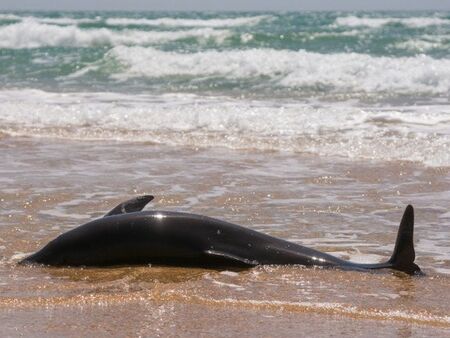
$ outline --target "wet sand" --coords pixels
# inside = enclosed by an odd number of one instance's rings
[[[432,168],[409,162],[370,162],[292,153],[239,151],[226,149],[186,149],[140,143],[74,141],[0,136],[0,289],[0,322],[3,336],[160,336],[365,336],[448,336],[450,332],[450,240],[448,234],[450,222],[450,168]],[[412,277],[389,271],[366,273],[293,267],[262,267],[239,271],[221,271],[167,267],[75,268],[24,267],[15,265],[19,259],[36,250],[59,234],[91,219],[102,215],[123,200],[142,193],[150,193],[156,196],[148,208],[194,212],[240,224],[348,259],[363,262],[377,262],[388,258],[393,248],[398,225],[405,205],[412,202],[416,211],[416,262],[427,272],[427,277]]]

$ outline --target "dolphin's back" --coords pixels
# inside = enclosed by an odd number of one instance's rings
[[[205,216],[185,213],[160,211],[146,211],[107,216],[87,223],[62,234],[36,253],[26,258],[24,262],[31,262],[59,266],[97,266],[142,264],[225,265],[293,264],[317,265],[337,264],[339,260],[335,257],[234,224]]]

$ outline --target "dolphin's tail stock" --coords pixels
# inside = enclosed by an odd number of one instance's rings
[[[414,208],[409,204],[406,208],[401,221],[398,232],[395,247],[392,256],[387,262],[378,264],[361,264],[360,267],[371,269],[391,268],[392,269],[404,272],[410,275],[423,275],[423,273],[418,265],[414,263],[415,257],[415,253],[413,240],[414,226]]]

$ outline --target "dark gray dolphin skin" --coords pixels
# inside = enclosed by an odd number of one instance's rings
[[[420,268],[414,263],[415,255],[413,240],[414,214],[412,205],[408,205],[401,221],[393,254],[387,262],[375,264],[362,264],[345,261],[331,255],[277,238],[237,225],[209,217],[186,213],[162,211],[141,211],[154,197],[146,194],[120,204],[102,218],[92,221],[66,232],[50,242],[42,249],[21,261],[20,264],[33,263],[55,266],[103,266],[148,264],[223,268],[232,266],[249,267],[260,265],[294,265],[329,267],[353,270],[368,270],[389,268],[411,274],[421,274]]]

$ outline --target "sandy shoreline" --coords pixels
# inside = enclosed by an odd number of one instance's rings
[[[80,142],[64,140],[4,137],[0,141],[3,160],[0,166],[0,256],[0,320],[5,336],[44,334],[48,336],[103,335],[120,332],[129,336],[208,336],[257,335],[268,336],[281,335],[348,336],[370,336],[376,329],[377,335],[404,336],[447,336],[450,329],[448,287],[450,272],[450,257],[448,237],[450,191],[449,168],[429,168],[409,162],[366,162],[291,153],[234,151],[226,149],[184,149],[135,143]],[[102,214],[123,199],[140,193],[153,193],[157,199],[148,207],[199,213],[237,223],[356,261],[375,262],[390,256],[403,207],[410,202],[416,206],[416,261],[429,275],[423,278],[412,278],[386,272],[374,274],[281,267],[258,268],[239,272],[222,272],[194,269],[144,267],[109,269],[60,269],[16,267],[15,262],[25,254],[35,250],[60,233]]]

